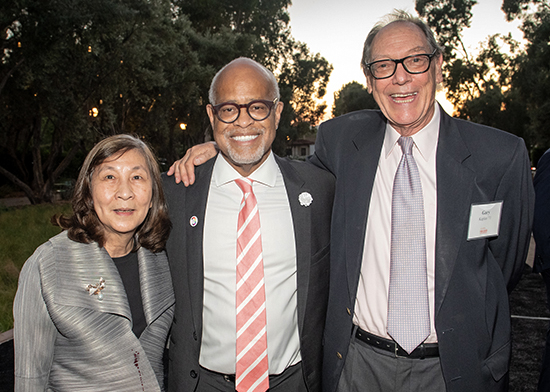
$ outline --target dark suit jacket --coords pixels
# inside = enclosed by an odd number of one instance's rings
[[[533,227],[533,233],[536,244],[535,261],[533,267],[534,272],[541,272],[546,269],[550,268],[550,149],[538,160],[534,182],[536,195],[535,206],[535,213]]]
[[[309,164],[282,159],[276,156],[276,160],[282,172],[293,218],[297,256],[298,322],[304,379],[310,391],[319,391],[321,382],[322,339],[328,295],[330,218],[334,193],[334,180],[332,175]],[[176,297],[176,310],[171,334],[170,347],[169,391],[195,391],[199,375],[199,357],[202,333],[203,291],[203,226],[207,199],[215,158],[196,168],[196,183],[188,188],[174,182],[173,178],[164,176],[164,186],[173,227],[167,246]],[[298,197],[303,192],[309,192],[313,198],[311,205],[306,207],[300,205]],[[192,216],[198,217],[198,224],[193,228],[189,222]]]
[[[441,364],[448,391],[496,391],[505,389],[510,356],[510,321],[508,294],[519,278],[527,254],[533,207],[533,193],[526,148],[520,138],[495,129],[452,118],[441,109],[440,131],[436,159],[437,183],[437,205],[435,279],[435,325],[438,337]],[[336,191],[332,223],[331,254],[331,279],[324,348],[323,387],[325,392],[334,392],[344,364],[351,336],[352,322],[364,244],[370,197],[384,138],[386,120],[380,111],[363,110],[325,122],[319,129],[313,163],[326,168],[336,176]],[[470,206],[474,203],[483,203],[504,200],[498,237],[467,241]]]

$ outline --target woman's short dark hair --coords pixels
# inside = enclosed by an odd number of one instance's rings
[[[158,252],[164,249],[171,227],[163,190],[159,167],[156,158],[147,144],[138,138],[130,135],[121,134],[108,137],[96,144],[88,154],[80,171],[74,190],[72,201],[73,214],[68,217],[55,215],[52,219],[53,223],[66,230],[70,239],[83,243],[97,242],[102,248],[105,244],[104,229],[94,209],[91,186],[93,173],[106,159],[117,159],[129,150],[136,150],[145,158],[152,180],[152,205],[144,221],[137,229],[135,236],[134,251],[141,246],[153,252]]]

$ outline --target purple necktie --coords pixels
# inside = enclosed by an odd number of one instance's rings
[[[427,281],[427,265],[424,208],[421,182],[418,168],[412,154],[413,140],[409,137],[400,137],[398,143],[401,147],[403,154],[394,179],[392,198],[391,247],[390,257],[391,261],[388,306],[388,321],[387,330],[390,336],[404,349],[409,353],[425,340],[430,332],[429,303]]]

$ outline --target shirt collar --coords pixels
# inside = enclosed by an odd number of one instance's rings
[[[434,115],[428,124],[418,132],[411,136],[413,139],[415,147],[425,161],[428,161],[432,154],[434,154],[438,139],[440,119],[440,111],[439,104],[435,103]],[[401,135],[387,122],[384,140],[384,154],[387,159],[397,144],[398,139]]]
[[[275,185],[278,171],[278,166],[271,150],[266,160],[252,173],[247,177],[252,180],[270,187],[274,187]],[[213,170],[213,177],[215,187],[220,187],[242,177],[229,163],[220,152],[216,159]]]

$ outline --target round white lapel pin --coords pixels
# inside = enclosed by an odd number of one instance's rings
[[[197,226],[198,222],[198,218],[195,216],[193,216],[191,217],[189,222],[192,227],[193,227]]]
[[[306,192],[302,192],[299,196],[299,201],[301,205],[307,207],[312,203],[313,199],[310,193]]]

